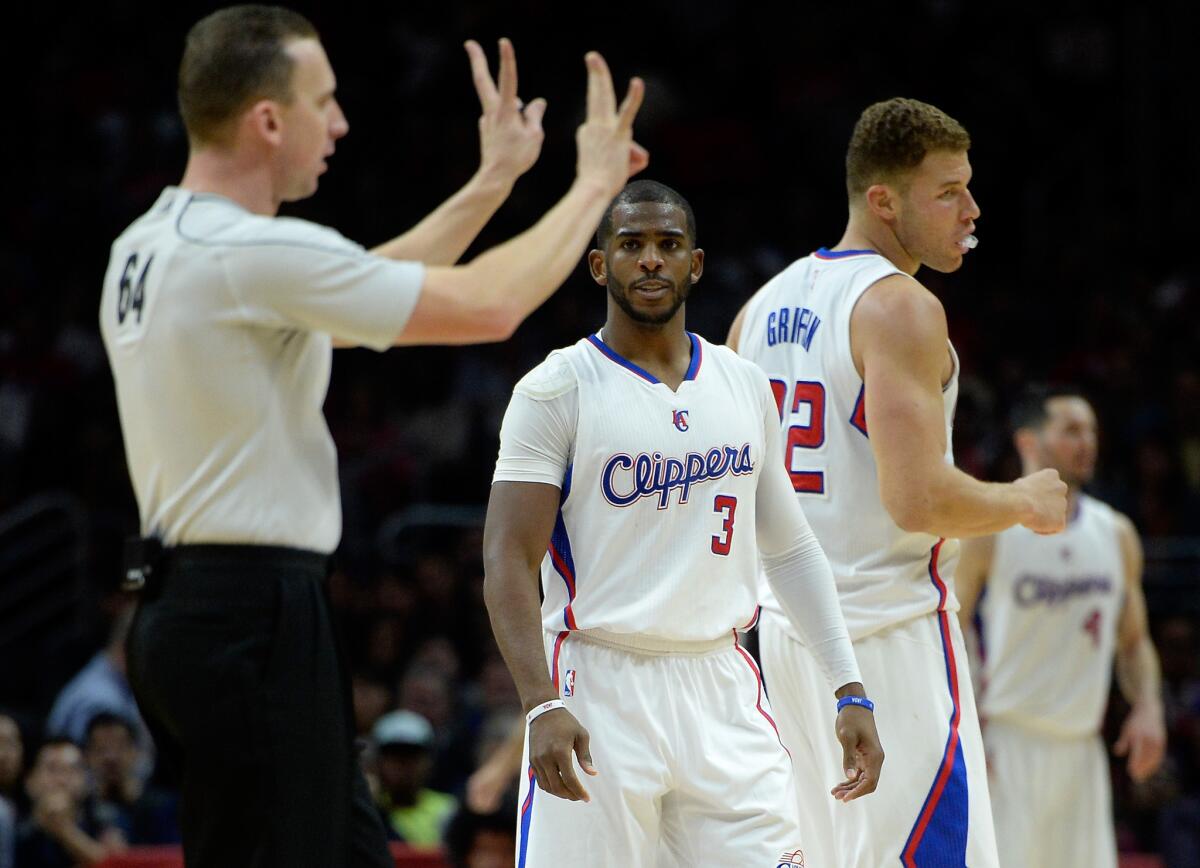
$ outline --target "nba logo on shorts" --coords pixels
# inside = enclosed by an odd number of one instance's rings
[[[788,868],[788,866],[793,866],[793,868],[804,868],[805,863],[804,856],[801,850],[799,849],[782,854],[776,868]]]
[[[689,429],[688,420],[688,410],[673,410],[673,424],[680,432],[685,432]]]
[[[570,697],[574,695],[574,689],[576,673],[575,669],[567,669],[564,673],[562,695],[565,697]]]

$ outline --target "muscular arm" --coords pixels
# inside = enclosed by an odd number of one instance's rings
[[[984,483],[969,476],[943,460],[947,449],[942,392],[949,337],[943,308],[934,296],[909,277],[895,274],[878,282],[862,296],[851,317],[852,352],[865,382],[866,418],[878,470],[881,502],[901,529],[944,537],[969,537],[990,534],[1019,523],[1043,532],[1057,532],[1065,526],[1066,487],[1050,469],[1010,484]]]
[[[500,481],[493,485],[487,511],[483,547],[485,571],[484,597],[498,645],[513,677],[525,712],[548,700],[559,698],[547,668],[539,599],[540,565],[547,550],[559,506],[560,489],[541,483]]]
[[[972,627],[977,604],[984,588],[990,570],[995,548],[995,536],[982,536],[963,541],[960,559],[954,573],[955,593],[961,605],[958,615],[964,635]]]
[[[1161,676],[1158,658],[1148,631],[1146,607],[1142,584],[1144,557],[1137,531],[1127,516],[1118,517],[1118,532],[1126,581],[1124,602],[1118,627],[1115,666],[1118,685],[1131,708],[1114,749],[1120,755],[1128,755],[1128,771],[1135,780],[1143,780],[1157,769],[1163,758],[1166,740],[1161,699]]]
[[[513,677],[525,712],[558,696],[546,662],[538,589],[540,564],[547,549],[559,506],[560,492],[557,487],[541,483],[499,481],[493,484],[488,506],[483,543],[485,572],[484,595],[497,643]],[[589,801],[588,794],[577,778],[571,760],[572,750],[578,755],[582,769],[592,773],[588,733],[566,709],[556,709],[538,716],[529,727],[529,754],[540,788],[565,799]]]

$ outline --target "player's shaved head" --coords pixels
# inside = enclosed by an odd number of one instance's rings
[[[596,248],[602,251],[606,250],[613,231],[613,214],[616,209],[623,206],[644,203],[655,203],[676,206],[684,213],[689,241],[692,247],[697,246],[696,223],[692,207],[682,195],[670,187],[654,180],[642,179],[628,183],[622,191],[614,198],[605,212],[599,225],[596,236]]]
[[[848,193],[853,198],[865,192],[874,184],[901,182],[905,174],[920,165],[927,153],[941,151],[964,152],[970,149],[970,136],[960,123],[936,107],[918,100],[898,97],[870,105],[861,115],[855,126],[846,154],[846,180]]]
[[[230,122],[247,106],[259,99],[272,99],[286,104],[290,101],[293,60],[286,50],[289,43],[298,39],[319,38],[316,29],[303,15],[281,7],[258,5],[240,5],[219,10],[196,23],[188,33],[179,72],[178,99],[183,122],[193,145],[207,145],[220,142]]]

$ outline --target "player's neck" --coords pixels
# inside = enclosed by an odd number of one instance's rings
[[[194,192],[215,194],[231,200],[252,213],[267,216],[276,216],[280,202],[276,197],[269,167],[262,164],[246,164],[234,153],[213,149],[192,150],[180,187]]]
[[[901,244],[890,227],[857,214],[852,213],[843,236],[831,250],[835,251],[848,250],[874,250],[886,258],[902,271],[910,275],[915,275],[921,264],[919,260],[914,258]]]
[[[610,313],[602,330],[602,339],[614,351],[625,359],[636,364],[673,389],[682,382],[691,363],[692,345],[684,326],[683,307],[676,314],[669,322],[659,325],[639,323],[623,315]]]

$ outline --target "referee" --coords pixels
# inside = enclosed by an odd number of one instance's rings
[[[342,533],[335,449],[322,414],[334,346],[449,344],[502,340],[567,278],[610,200],[648,159],[630,132],[643,92],[636,78],[619,109],[603,58],[589,53],[587,116],[577,134],[577,177],[567,193],[531,230],[459,267],[451,267],[541,151],[543,100],[521,108],[512,46],[502,40],[496,82],[478,45],[466,46],[482,106],[480,170],[468,184],[411,231],[369,252],[327,227],[276,216],[279,204],[311,196],[348,124],[336,100],[334,75],[312,24],[296,13],[276,7],[240,6],[217,11],[189,32],[179,73],[179,104],[191,145],[185,174],[113,243],[101,301],[101,328],[115,382],[127,457],[144,536],[127,565],[127,577],[143,591],[128,643],[128,675],[161,752],[182,774],[182,825],[186,863],[195,866],[390,866],[383,830],[356,761],[348,687],[324,592],[327,565]]]

